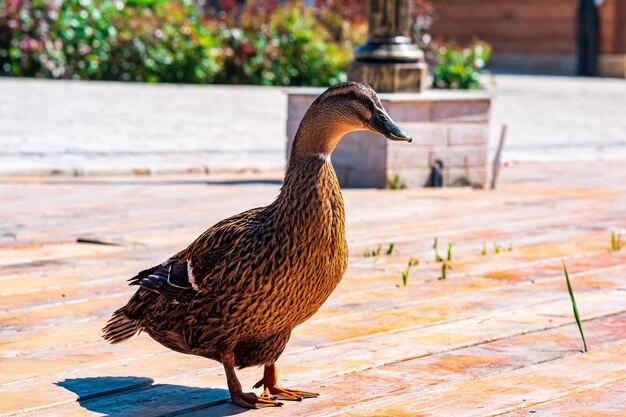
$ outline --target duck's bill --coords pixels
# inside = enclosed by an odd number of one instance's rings
[[[412,137],[395,123],[391,119],[383,109],[376,109],[367,124],[370,129],[382,135],[391,140],[412,142]]]

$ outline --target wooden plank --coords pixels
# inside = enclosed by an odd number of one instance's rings
[[[626,361],[622,358],[626,352],[626,344],[618,345],[576,356],[534,365],[507,373],[492,376],[487,379],[480,379],[452,385],[438,392],[434,392],[426,397],[422,392],[397,398],[387,398],[376,404],[368,404],[362,407],[355,407],[349,412],[341,415],[363,417],[379,415],[413,415],[430,416],[453,415],[460,412],[467,416],[500,415],[510,411],[531,407],[536,404],[591,390],[601,386],[626,379]],[[321,414],[327,416],[337,415],[333,412]],[[590,371],[594,374],[592,380],[588,376]]]
[[[509,417],[525,417],[531,415],[534,417],[554,417],[568,415],[574,411],[578,415],[589,417],[609,417],[626,415],[626,380],[620,380],[613,383],[603,384],[596,388],[581,391],[553,400],[532,405],[510,413],[503,414],[502,416]]]
[[[297,347],[301,347],[339,342],[376,333],[444,322],[460,314],[466,317],[504,311],[527,303],[528,293],[532,291],[534,304],[553,301],[564,295],[562,274],[559,270],[556,275],[545,278],[536,278],[532,286],[520,285],[513,289],[505,280],[495,286],[490,282],[484,282],[480,279],[461,279],[435,285],[413,282],[406,288],[399,289],[394,285],[361,291],[356,287],[350,291],[343,283],[339,292],[331,298],[322,311],[303,326],[302,331],[308,335]],[[62,355],[70,359],[78,353],[81,358],[89,347],[98,349],[99,331],[107,317],[100,314],[93,317],[96,321],[82,319],[80,325],[67,325],[66,332],[59,334],[55,324],[28,332],[21,331],[14,336],[0,339],[3,348],[11,351],[12,355],[6,361],[0,360],[0,364],[9,362],[8,367],[19,358],[21,363],[10,375],[14,378],[25,378],[49,369],[54,370],[59,368],[58,356]],[[575,263],[569,266],[578,294],[603,288],[618,288],[626,279],[626,265],[620,263],[613,269],[585,270],[583,274],[576,272],[577,267]],[[131,356],[139,353],[136,347],[124,349],[117,347],[114,356],[119,358],[122,351]],[[92,308],[92,301],[83,301],[84,308]],[[328,335],[326,329],[332,325],[336,333]],[[474,302],[478,294],[482,294],[480,306]],[[362,278],[345,281],[361,284]],[[100,355],[92,355],[92,360],[101,361]],[[86,315],[82,309],[77,311],[76,316]],[[389,323],[388,315],[392,315],[397,318]],[[46,353],[52,354],[52,359],[46,359]],[[41,320],[40,316],[35,316],[35,322]],[[81,352],[76,352],[77,343]]]
[[[536,364],[578,355],[577,348],[581,343],[573,325],[566,328],[550,330],[492,342],[395,363],[298,385],[295,387],[320,392],[320,398],[299,403],[285,403],[280,416],[311,416],[331,414],[342,415],[347,414],[356,407],[359,411],[393,396],[401,403],[403,396],[416,392],[426,394],[444,390],[452,385],[505,373]],[[594,320],[587,323],[588,335],[597,344],[595,349],[610,346],[621,338],[617,335],[623,332],[624,315]],[[226,402],[192,414],[188,417],[197,417],[209,415],[228,415],[237,411],[237,407]],[[381,410],[379,415],[402,415],[413,416],[418,414],[400,414],[386,413]],[[284,379],[298,382],[287,375]]]
[[[384,401],[426,404],[423,399],[433,396],[445,415],[451,409],[456,392],[474,379],[499,392],[497,376],[509,375],[548,360],[550,365],[575,356],[580,343],[564,288],[560,262],[564,256],[570,270],[588,342],[594,352],[619,346],[626,340],[624,309],[626,252],[608,252],[608,229],[626,226],[626,200],[622,184],[607,186],[601,175],[592,178],[554,163],[540,185],[533,183],[535,170],[524,173],[527,183],[504,184],[495,194],[464,190],[346,191],[352,254],[348,275],[319,314],[298,329],[279,363],[282,384],[322,391],[322,398],[285,406],[280,415],[313,415],[354,411],[396,413]],[[36,251],[29,254],[30,262],[0,267],[0,304],[3,310],[0,328],[0,363],[4,383],[0,385],[0,412],[31,408],[35,415],[85,415],[127,413],[131,415],[192,411],[200,406],[202,415],[241,412],[229,406],[221,365],[203,359],[169,352],[145,336],[117,346],[105,345],[99,338],[99,328],[112,310],[133,291],[122,284],[135,267],[161,258],[189,240],[208,219],[249,207],[259,188],[244,186],[224,191],[219,214],[205,214],[216,187],[193,187],[193,191],[144,180],[130,185],[114,181],[100,185],[97,201],[84,197],[89,183],[60,184],[48,183],[29,184],[29,191],[13,189],[16,207],[0,209],[0,216],[18,227],[13,218],[32,208],[43,193],[67,193],[69,204],[56,207],[55,215],[29,223],[17,241],[1,240],[0,251],[71,245],[85,218],[106,237],[132,243],[119,253],[71,253],[40,263]],[[436,280],[439,266],[432,261],[432,237],[439,236],[443,247],[449,240],[455,243],[453,268],[447,281]],[[399,252],[374,262],[361,256],[363,248],[394,241]],[[482,257],[480,253],[484,239],[488,243],[514,241],[514,251]],[[407,287],[400,286],[400,273],[410,255],[423,257],[421,266],[413,270]],[[143,205],[128,215],[117,202],[140,192]],[[239,372],[245,388],[260,378],[258,368]],[[550,396],[547,403],[562,404],[562,411],[573,406],[558,395]],[[509,404],[496,397],[497,410],[520,406],[516,398]],[[538,396],[545,387],[540,378],[534,388]],[[582,385],[591,393],[590,376]],[[623,170],[612,170],[614,182]],[[582,370],[594,370],[593,365],[585,364]],[[573,378],[561,386],[578,383]],[[183,233],[172,235],[172,227]],[[610,377],[601,383],[611,386]]]
[[[505,339],[533,332],[538,332],[563,326],[573,322],[569,300],[556,301],[515,310],[499,312],[462,320],[457,320],[433,326],[415,326],[398,331],[387,331],[364,337],[359,337],[340,343],[325,344],[314,350],[307,348],[293,351],[289,349],[281,358],[281,365],[306,381],[322,379],[382,366],[393,363]],[[112,362],[95,368],[60,374],[51,378],[38,378],[2,385],[3,397],[12,400],[5,405],[11,409],[25,401],[25,385],[32,389],[37,386],[38,397],[29,401],[32,406],[42,406],[55,403],[64,398],[69,402],[73,397],[50,383],[95,371],[100,375],[123,376],[143,369],[143,376],[151,377],[150,370],[156,370],[160,373],[172,367],[170,377],[158,382],[184,381],[195,386],[204,386],[215,371],[219,372],[220,366],[213,366],[184,375],[176,373],[176,360],[170,352],[158,356],[148,355],[141,361]],[[616,291],[578,295],[578,303],[585,320],[625,312],[626,305],[618,306],[625,293]],[[302,379],[296,381],[286,380],[291,383],[302,383]],[[258,370],[247,370],[247,372],[258,374]],[[102,353],[113,349],[109,347],[103,349]],[[254,383],[254,377],[244,379]],[[166,360],[165,356],[172,356],[172,360]],[[216,385],[223,378],[217,378]],[[315,361],[309,360],[314,355]]]

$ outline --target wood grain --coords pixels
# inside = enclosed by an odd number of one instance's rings
[[[610,252],[610,230],[626,227],[626,171],[621,163],[606,162],[600,167],[593,163],[513,166],[503,170],[500,188],[492,192],[463,189],[421,190],[344,190],[351,257],[347,274],[333,295],[314,317],[296,329],[278,365],[281,385],[319,392],[321,398],[286,404],[281,410],[253,410],[258,415],[302,416],[527,415],[625,415],[624,378],[626,366],[626,251]],[[167,351],[144,334],[116,347],[102,342],[99,331],[108,317],[134,291],[124,281],[136,271],[161,260],[183,247],[207,226],[232,213],[269,202],[277,193],[278,185],[264,181],[222,185],[212,177],[107,178],[102,180],[26,179],[0,181],[0,195],[5,203],[0,210],[0,415],[75,416],[235,415],[244,412],[230,403],[220,363]],[[562,259],[567,263],[590,351],[584,354],[562,274]],[[442,256],[449,242],[453,243],[452,267],[445,281],[438,280],[441,265],[435,262],[432,241],[437,236]],[[249,389],[262,373],[254,367],[239,372],[244,389]],[[411,269],[407,287],[402,286],[401,273],[410,257],[420,258],[420,265]],[[381,245],[383,256],[364,259],[363,252]],[[76,242],[83,237],[113,245]],[[493,243],[500,243],[505,250],[494,254]],[[394,254],[383,255],[389,244],[394,243]]]

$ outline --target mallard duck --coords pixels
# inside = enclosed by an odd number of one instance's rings
[[[164,346],[175,351],[209,358],[223,363],[232,402],[247,408],[283,405],[276,400],[299,400],[317,396],[316,393],[283,388],[277,385],[276,362],[288,342],[292,329],[312,316],[338,285],[347,267],[348,255],[344,223],[344,205],[338,181],[330,160],[331,153],[342,137],[350,131],[371,130],[393,140],[411,141],[411,137],[391,120],[373,89],[363,83],[349,82],[330,87],[313,102],[298,128],[282,187],[276,200],[268,206],[252,209],[226,219],[212,226],[187,247],[161,264],[140,272],[128,281],[139,288],[126,305],[115,312],[103,330],[105,339],[112,343],[120,343],[142,330]],[[253,388],[264,387],[260,396],[243,393],[234,369],[265,365],[263,377]]]

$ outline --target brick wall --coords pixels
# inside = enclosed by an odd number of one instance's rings
[[[493,46],[494,56],[491,64],[495,67],[529,71],[544,71],[562,73],[575,73],[576,37],[576,17],[578,0],[535,0],[515,1],[493,0],[432,0],[438,17],[431,30],[434,35],[466,43],[477,37],[489,42]],[[600,27],[599,62],[601,75],[624,76],[622,60],[626,58],[626,0],[605,0],[598,10]]]
[[[427,91],[421,94],[380,94],[381,101],[391,118],[413,137],[412,143],[390,141],[372,132],[355,132],[348,135],[340,142],[332,156],[332,162],[342,186],[351,187],[371,187],[382,188],[388,186],[389,179],[397,175],[402,183],[408,187],[421,187],[425,185],[434,162],[438,160],[443,163],[444,181],[447,186],[465,185],[468,180],[474,185],[482,186],[488,181],[487,165],[490,105],[490,99],[482,93]],[[287,149],[288,155],[299,124],[307,109],[319,93],[293,91],[289,92],[287,130]]]
[[[476,36],[492,44],[495,52],[518,53],[575,53],[575,20],[577,0],[535,0],[515,1],[489,0],[433,0],[438,19],[432,27],[432,32],[435,36],[440,35],[446,38],[455,38],[462,42],[469,42]]]

